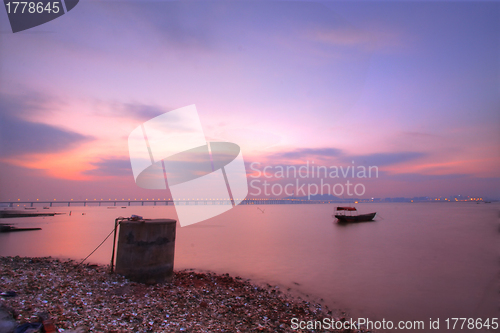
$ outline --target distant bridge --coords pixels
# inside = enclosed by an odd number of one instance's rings
[[[49,207],[94,206],[105,206],[109,207],[116,206],[166,206],[174,204],[174,200],[148,200],[99,200],[95,199],[93,200],[80,200],[60,201],[56,200],[52,201],[10,201],[0,202],[0,207],[9,207],[13,208],[18,207]],[[312,204],[333,203],[334,201],[287,199],[245,199],[239,205],[257,205],[280,204]],[[233,205],[232,201],[229,199],[181,199],[175,200],[175,204],[186,205]]]

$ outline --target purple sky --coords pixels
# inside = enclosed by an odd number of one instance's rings
[[[127,139],[130,132],[142,123],[162,113],[195,103],[208,141],[231,141],[240,145],[249,172],[251,163],[258,162],[262,166],[299,166],[314,162],[317,166],[378,166],[378,179],[352,179],[367,186],[363,197],[430,196],[468,195],[500,198],[500,14],[500,4],[496,2],[270,2],[248,3],[241,2],[81,1],[72,11],[46,24],[13,35],[4,9],[0,10],[0,200],[60,200],[93,198],[165,198],[165,191],[140,189],[134,182],[128,155]],[[331,183],[345,183],[345,179],[329,179]],[[272,183],[292,180],[268,179]]]

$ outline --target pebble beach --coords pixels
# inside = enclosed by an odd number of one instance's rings
[[[295,298],[273,286],[257,286],[239,277],[192,271],[175,271],[172,283],[149,285],[132,282],[119,275],[109,273],[109,266],[82,264],[70,260],[65,261],[48,257],[40,258],[0,257],[0,264],[0,308],[11,316],[17,325],[38,320],[38,313],[47,313],[58,332],[127,332],[314,332],[320,331],[292,329],[291,323],[292,317],[305,321],[318,321],[334,316],[326,306]],[[331,332],[366,332],[362,330],[327,330]],[[335,317],[336,322],[349,319],[341,317]]]

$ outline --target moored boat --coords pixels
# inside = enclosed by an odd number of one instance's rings
[[[364,222],[373,221],[374,217],[376,216],[376,212],[365,214],[352,215],[352,212],[356,212],[358,210],[354,207],[336,207],[335,211],[333,216],[336,218],[338,223],[349,223]],[[349,212],[349,215],[346,214],[346,212]]]

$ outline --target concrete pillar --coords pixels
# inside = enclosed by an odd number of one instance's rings
[[[150,284],[162,283],[171,281],[173,277],[173,271],[175,247],[176,227],[176,220],[168,219],[147,219],[136,221],[121,221],[117,248],[116,265],[116,273],[120,274],[133,281],[141,283]]]

